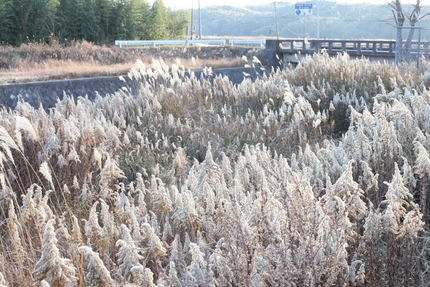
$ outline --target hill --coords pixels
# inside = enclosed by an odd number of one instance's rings
[[[396,35],[392,13],[387,5],[359,4],[339,4],[329,1],[320,1],[320,38],[365,39],[395,39]],[[228,6],[213,6],[202,9],[202,25],[203,35],[234,36],[259,36],[272,37],[277,36],[274,4],[242,7]],[[299,16],[295,15],[294,3],[276,2],[279,36],[291,38],[300,37],[317,37],[317,7],[313,8],[313,15],[307,16]],[[424,18],[420,24],[430,26],[430,18]],[[422,11],[422,15],[429,13],[430,9],[427,5]],[[195,17],[194,23],[198,23],[198,13],[194,13]]]

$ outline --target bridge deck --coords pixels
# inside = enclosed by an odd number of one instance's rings
[[[278,51],[282,53],[297,54],[295,53],[308,54],[312,54],[324,50],[329,54],[335,54],[343,52],[347,52],[349,55],[360,56],[394,57],[395,57],[396,47],[396,40],[390,40],[376,41],[370,40],[321,40],[311,39],[307,40],[303,39],[288,39],[279,41]]]

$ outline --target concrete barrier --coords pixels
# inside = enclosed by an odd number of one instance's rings
[[[9,108],[15,108],[19,98],[27,102],[32,106],[37,107],[41,104],[47,109],[53,107],[58,99],[62,99],[64,94],[66,94],[76,98],[80,96],[88,96],[92,101],[98,92],[102,96],[117,91],[128,84],[116,77],[102,77],[100,78],[91,78],[67,80],[38,82],[20,84],[0,85],[0,105]]]

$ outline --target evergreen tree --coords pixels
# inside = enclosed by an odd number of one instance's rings
[[[162,0],[155,0],[151,8],[149,16],[149,23],[148,27],[149,29],[148,33],[149,39],[154,40],[160,40],[167,39],[169,35],[168,32],[168,15],[167,10]]]
[[[59,38],[66,41],[71,40],[79,40],[96,41],[96,30],[95,7],[94,2],[83,0],[60,0],[60,4],[57,9],[59,22]]]
[[[13,41],[16,43],[21,43],[25,41],[29,34],[28,32],[31,9],[31,0],[12,0],[12,11],[13,27],[12,29],[14,37]]]
[[[0,0],[0,43],[12,43],[13,34],[12,31],[13,24],[12,15],[11,10],[12,12],[12,1],[10,0]]]
[[[48,7],[49,0],[10,0],[10,9],[6,12],[10,17],[10,32],[12,33],[11,42],[14,44],[18,44],[31,41],[38,41],[45,38],[45,22],[48,11],[47,5]]]
[[[97,35],[96,42],[101,43],[105,43],[109,42],[109,38],[111,29],[110,23],[111,15],[113,9],[113,5],[112,0],[95,0],[95,12],[94,10]]]
[[[64,42],[79,40],[85,40],[99,44],[111,43],[117,39],[135,40],[140,39],[157,39],[180,38],[184,35],[187,16],[187,11],[172,11],[166,8],[162,0],[156,0],[152,6],[145,0],[0,0],[0,43],[8,43],[14,45],[34,41],[49,41],[53,36]]]
[[[61,0],[57,10],[58,26],[58,30],[57,32],[60,39],[72,39],[74,36],[75,32],[74,34],[76,23],[72,20],[77,18],[77,0]]]
[[[45,34],[49,37],[56,35],[56,30],[58,25],[57,22],[57,9],[61,1],[57,0],[48,0],[46,7],[46,15],[44,23],[44,28]]]
[[[129,28],[129,32],[131,39],[148,39],[148,28],[149,26],[148,19],[150,11],[150,7],[149,3],[145,0],[130,0],[131,9],[130,18],[131,20]]]
[[[186,31],[186,27],[188,24],[189,15],[188,10],[183,10],[173,11],[169,9],[167,10],[168,18],[167,28],[168,34],[168,38],[171,39],[182,39],[185,37]]]

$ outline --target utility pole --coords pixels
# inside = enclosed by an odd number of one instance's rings
[[[319,0],[317,2],[317,33],[316,38],[319,39],[320,37],[320,9]]]
[[[194,0],[192,0],[191,11],[191,25],[190,29],[191,33],[190,32],[191,36],[190,39],[193,40],[194,23],[193,19],[194,21],[193,9],[194,11],[193,6]]]
[[[200,0],[198,0],[199,17],[199,40],[202,40],[202,30],[201,15],[201,11]]]
[[[274,1],[274,8],[275,18],[276,22],[275,23],[276,27],[277,39],[279,42],[279,37],[278,22],[277,12],[276,5],[276,1]]]

